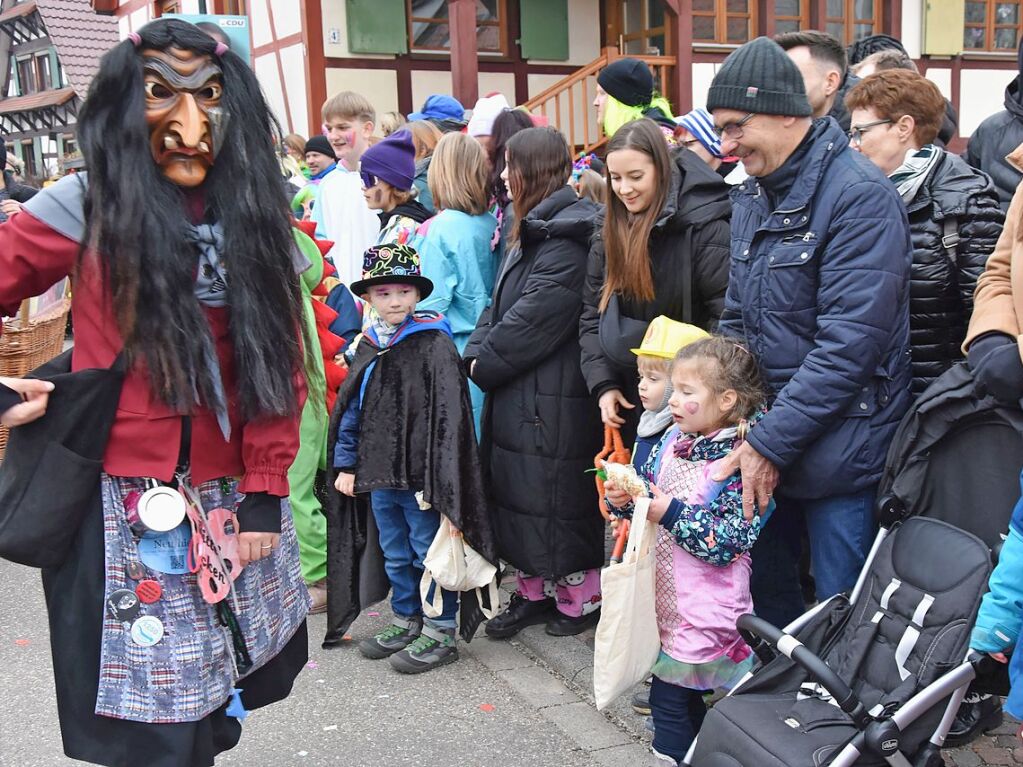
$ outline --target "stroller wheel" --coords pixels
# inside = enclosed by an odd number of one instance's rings
[[[939,749],[932,744],[927,743],[917,754],[913,762],[913,767],[946,767],[946,763],[943,758]]]

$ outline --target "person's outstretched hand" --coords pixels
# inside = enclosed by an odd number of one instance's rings
[[[7,427],[16,427],[36,420],[45,414],[48,404],[49,393],[54,390],[54,386],[51,382],[34,379],[24,379],[0,377],[0,384],[6,386],[21,395],[23,401],[5,410],[0,416],[0,424]]]
[[[629,402],[619,389],[613,389],[605,392],[601,395],[598,401],[599,406],[603,423],[607,426],[620,427],[625,424],[625,419],[618,414],[619,407],[623,407],[627,409],[634,409],[635,405]]]
[[[779,480],[778,470],[770,461],[759,454],[748,442],[744,443],[718,462],[713,480],[717,482],[723,481],[739,469],[743,487],[743,508],[744,516],[747,521],[752,520],[757,508],[762,512],[767,509]]]

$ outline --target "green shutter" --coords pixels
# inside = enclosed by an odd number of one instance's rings
[[[924,7],[924,35],[922,53],[932,55],[957,55],[963,52],[965,20],[965,4],[963,0],[929,0]]]
[[[406,0],[346,0],[348,41],[350,53],[403,54],[408,51],[407,40]]]
[[[520,38],[521,54],[523,59],[532,59],[564,61],[569,59],[569,33],[567,0],[520,0]]]

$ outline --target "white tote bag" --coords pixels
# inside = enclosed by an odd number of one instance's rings
[[[596,631],[594,658],[594,692],[597,708],[603,709],[646,677],[657,660],[660,650],[660,641],[655,612],[655,556],[656,526],[647,520],[650,499],[644,498],[636,502],[628,545],[621,562],[604,568],[601,575],[602,600],[601,615]]]
[[[493,618],[499,606],[496,568],[466,543],[461,533],[454,528],[446,516],[441,515],[441,524],[424,560],[424,572],[420,586],[424,615],[431,618],[439,617],[443,608],[442,588],[449,591],[461,592],[476,590],[481,610],[487,620]],[[489,593],[489,609],[485,607],[482,591],[485,587]],[[432,601],[428,599],[430,587],[433,582],[437,584]]]

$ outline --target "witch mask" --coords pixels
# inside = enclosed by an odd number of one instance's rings
[[[143,53],[145,93],[145,114],[150,133],[151,150],[155,162],[170,181],[182,187],[196,187],[202,184],[214,160],[217,147],[215,134],[224,117],[220,106],[223,89],[222,70],[210,57],[172,47],[165,50],[146,49]]]

